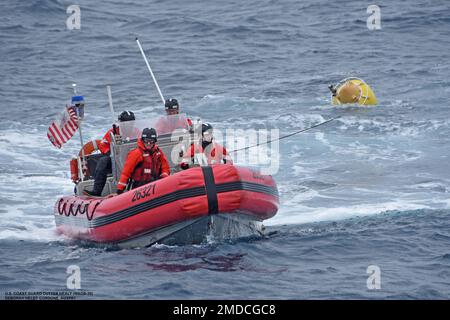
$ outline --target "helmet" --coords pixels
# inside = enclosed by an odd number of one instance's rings
[[[202,123],[202,135],[205,131],[212,130],[213,130],[213,128],[211,124],[209,123]]]
[[[202,123],[202,141],[207,144],[211,143],[213,138],[212,132],[213,128],[211,124],[207,123]]]
[[[165,107],[166,111],[168,110],[179,109],[179,105],[177,99],[171,98],[173,99],[167,99],[165,102]]]
[[[135,120],[135,116],[133,112],[131,111],[124,111],[119,115],[118,120],[118,121],[122,122],[131,121]]]
[[[157,142],[157,133],[155,129],[153,128],[146,128],[144,129],[143,129],[141,138],[145,143],[145,140],[152,140],[155,142]]]

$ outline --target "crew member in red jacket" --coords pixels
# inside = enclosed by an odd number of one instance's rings
[[[180,107],[177,99],[172,98],[165,101],[165,107],[166,115],[160,118],[155,125],[155,127],[159,135],[172,133],[175,129],[185,129],[192,132],[193,127],[192,120],[186,117],[182,114],[181,116],[179,113]]]
[[[194,164],[194,160],[195,154],[203,154],[206,158],[207,165],[218,164],[220,163],[233,165],[233,162],[227,151],[225,147],[214,141],[213,132],[213,128],[211,124],[207,123],[202,123],[202,135],[201,144],[191,144],[190,148],[183,157],[183,159],[180,166],[183,170],[188,169],[190,165]]]
[[[98,159],[94,175],[94,186],[92,191],[84,190],[84,194],[92,196],[101,196],[104,187],[106,183],[108,173],[112,173],[112,167],[110,153],[111,134],[118,135],[120,130],[119,126],[115,126],[107,131],[100,143],[98,147],[103,156]],[[132,111],[124,111],[119,115],[118,120],[119,122],[134,121],[136,117]],[[117,132],[113,132],[115,128]]]
[[[146,128],[142,131],[142,135],[138,142],[138,147],[129,152],[117,187],[117,193],[119,194],[123,193],[128,184],[128,183],[131,178],[131,189],[138,187],[156,180],[170,176],[170,166],[164,154],[157,145],[157,134],[155,128]]]

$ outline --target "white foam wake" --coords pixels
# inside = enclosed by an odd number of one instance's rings
[[[324,207],[320,208],[313,208],[300,205],[296,207],[281,207],[277,215],[273,218],[265,222],[265,225],[298,224],[325,221],[336,221],[351,218],[371,215],[383,213],[391,211],[402,211],[424,209],[429,209],[429,206],[419,203],[413,203],[401,200],[374,204],[364,204],[349,206],[329,208]]]

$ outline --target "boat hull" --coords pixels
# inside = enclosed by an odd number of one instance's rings
[[[55,205],[55,219],[58,232],[71,238],[91,241],[98,243],[111,243],[126,247],[135,246],[147,246],[154,243],[179,244],[204,242],[208,235],[218,239],[230,239],[261,234],[263,221],[275,215],[279,206],[277,186],[271,176],[262,175],[248,168],[226,165],[215,165],[208,167],[196,167],[119,195],[100,198],[73,195],[60,198]]]
[[[264,227],[261,221],[255,220],[250,216],[243,214],[217,214],[189,220],[148,232],[126,240],[116,243],[116,245],[123,248],[147,247],[157,243],[167,245],[185,245],[217,242],[249,237],[259,237],[264,236]]]

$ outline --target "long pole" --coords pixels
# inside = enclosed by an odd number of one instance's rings
[[[86,164],[85,153],[83,148],[84,144],[83,142],[82,131],[81,120],[78,115],[79,113],[77,110],[78,123],[79,131],[81,146],[81,151],[82,155],[81,164],[79,175],[79,176],[83,182],[84,178],[84,172],[86,168]]]
[[[114,111],[112,99],[111,86],[108,85],[107,88],[108,97],[109,103],[109,107],[112,115],[113,121],[113,123],[116,121]]]
[[[84,170],[86,165],[85,160],[85,154],[83,148],[84,145],[82,133],[82,122],[81,118],[79,114],[79,110],[78,108],[74,108],[76,109],[77,117],[77,121],[79,132],[81,147],[82,158],[81,159],[81,166],[79,166],[79,178],[80,176],[82,181],[83,181],[84,175],[83,169]],[[74,95],[77,95],[76,84],[77,83],[74,83],[72,84]]]
[[[136,41],[143,57],[149,72],[154,82],[161,99],[162,103],[165,104],[165,100],[157,82],[157,81],[150,66],[146,56],[140,43],[138,38],[136,36]]]

